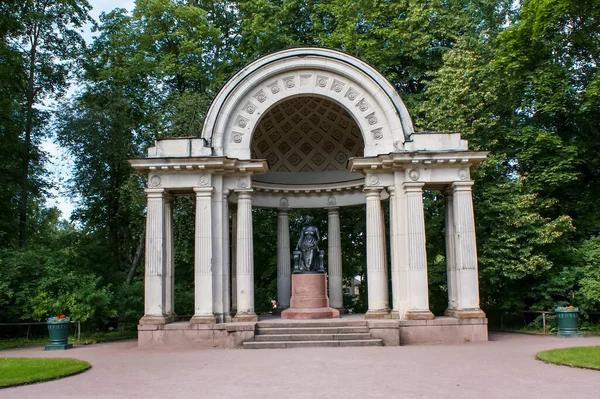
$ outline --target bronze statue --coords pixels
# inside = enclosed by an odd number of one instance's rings
[[[306,215],[305,220],[306,226],[302,228],[296,249],[294,252],[294,268],[293,273],[304,273],[308,272],[325,273],[323,263],[324,253],[318,249],[318,243],[320,240],[320,236],[318,228],[312,224],[313,218]]]

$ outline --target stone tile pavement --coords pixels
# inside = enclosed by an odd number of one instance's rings
[[[559,347],[600,345],[600,337],[571,339],[510,334],[490,334],[490,342],[453,345],[421,345],[398,347],[319,348],[256,350],[232,350],[138,349],[135,341],[120,342],[79,347],[65,352],[45,352],[38,348],[17,349],[0,352],[0,357],[72,357],[89,361],[93,367],[85,373],[60,380],[0,390],[0,398],[258,398],[262,399],[277,398],[475,398],[479,399],[496,398],[600,398],[600,372],[545,364],[534,360],[537,351]]]

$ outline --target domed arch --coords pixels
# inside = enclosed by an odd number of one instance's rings
[[[364,143],[364,156],[375,156],[402,150],[404,143],[415,130],[407,109],[392,85],[380,73],[364,62],[350,55],[334,50],[318,48],[296,48],[273,53],[252,62],[231,78],[222,88],[210,106],[202,132],[202,137],[210,143],[215,155],[241,159],[250,159],[252,138],[256,127],[265,112],[285,99],[301,96],[315,96],[324,97],[346,108],[360,128]]]

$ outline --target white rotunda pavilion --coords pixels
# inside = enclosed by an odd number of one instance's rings
[[[348,54],[325,48],[293,48],[267,55],[247,65],[225,83],[211,104],[200,137],[158,140],[148,151],[148,158],[131,160],[131,165],[147,177],[147,213],[145,279],[145,314],[139,325],[139,345],[194,342],[206,342],[231,348],[254,337],[254,325],[258,319],[254,309],[254,276],[252,207],[265,207],[278,209],[277,281],[279,309],[290,306],[290,244],[288,210],[294,208],[324,208],[328,210],[328,284],[331,307],[342,308],[342,273],[339,207],[366,204],[366,232],[368,311],[364,317],[370,321],[369,327],[388,337],[387,345],[403,342],[440,342],[487,339],[487,321],[479,306],[476,244],[470,169],[485,159],[488,153],[471,151],[459,133],[415,132],[409,112],[391,83],[368,64]],[[179,195],[194,195],[196,204],[195,226],[195,314],[189,322],[175,322],[173,291],[174,286],[172,197]],[[423,189],[442,190],[446,199],[446,250],[448,285],[448,308],[444,318],[435,318],[429,309],[423,201]],[[388,260],[383,205],[389,206],[390,252]],[[391,276],[391,304],[387,284]]]

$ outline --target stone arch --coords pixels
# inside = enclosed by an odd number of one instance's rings
[[[379,73],[367,64],[347,54],[329,49],[313,48],[297,48],[282,51],[263,57],[251,63],[235,75],[224,85],[209,108],[202,134],[202,138],[209,142],[213,150],[213,155],[250,160],[252,136],[263,114],[273,106],[288,98],[304,95],[326,97],[347,109],[359,126],[364,140],[364,156],[375,156],[401,150],[414,129],[409,113],[393,86]]]

